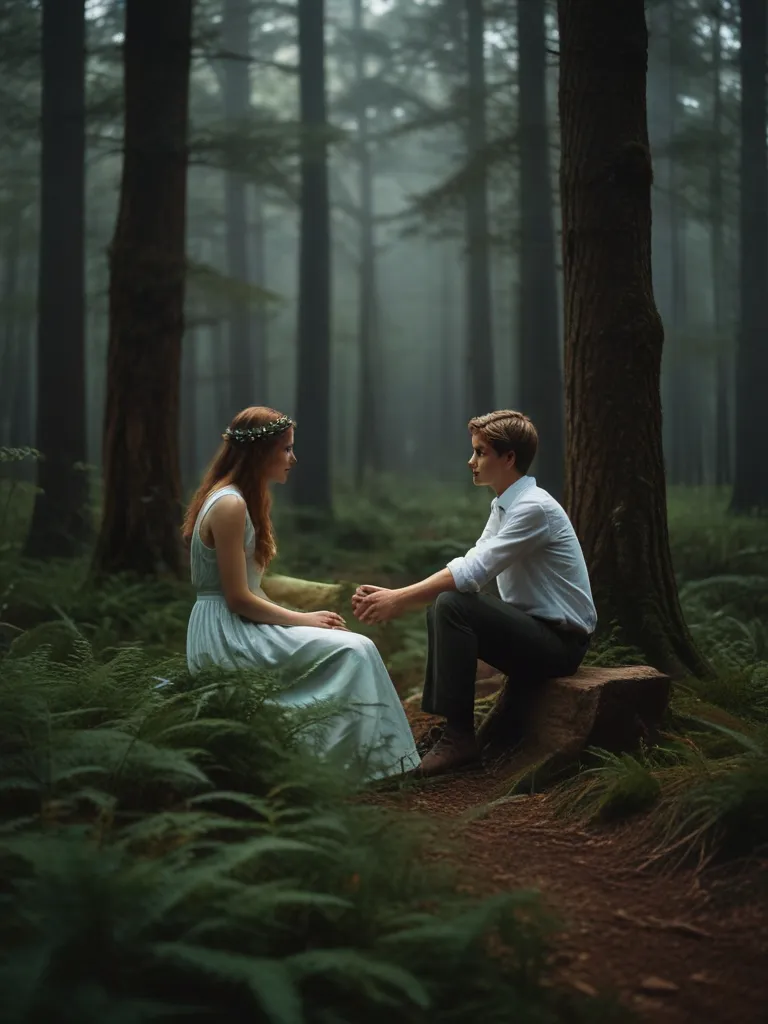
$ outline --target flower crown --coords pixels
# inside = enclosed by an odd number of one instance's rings
[[[222,435],[224,440],[240,444],[250,443],[263,438],[280,434],[296,424],[289,416],[283,416],[275,420],[255,427],[233,429],[228,427]]]

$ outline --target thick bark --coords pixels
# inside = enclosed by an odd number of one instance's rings
[[[707,670],[691,641],[679,605],[668,538],[659,392],[663,329],[654,301],[651,273],[651,171],[645,99],[648,40],[642,0],[559,0],[560,62],[559,106],[562,137],[561,179],[565,305],[566,503],[587,559],[602,627],[617,621],[627,641],[637,646],[654,666],[673,675]]]
[[[299,78],[302,131],[301,156],[301,210],[299,276],[298,360],[297,415],[299,421],[302,467],[296,479],[294,495],[298,506],[330,511],[332,500],[330,446],[331,333],[330,322],[330,213],[327,156],[328,132],[326,105],[325,39],[325,0],[298,0],[300,72]]]
[[[179,526],[181,507],[178,431],[181,349],[184,321],[188,114],[192,0],[127,0],[124,54],[125,96],[125,149],[118,218],[110,255],[110,324],[104,440],[104,511],[94,562],[96,572],[133,571],[143,575],[182,572]]]
[[[729,318],[726,309],[726,279],[723,156],[722,152],[723,120],[722,70],[722,10],[720,0],[716,0],[712,29],[713,114],[712,123],[713,151],[711,156],[709,182],[710,227],[713,314],[717,351],[715,359],[715,483],[719,486],[732,484],[731,419],[731,392],[732,364],[726,340]]]
[[[228,275],[238,287],[229,304],[229,339],[230,363],[233,370],[230,376],[230,402],[233,413],[247,406],[264,403],[264,381],[256,378],[256,355],[250,306],[242,287],[250,282],[247,181],[242,173],[229,171],[225,175],[226,249]],[[223,89],[224,113],[228,130],[234,134],[245,127],[251,110],[249,53],[250,45],[250,0],[223,0],[222,43],[226,56],[223,62]]]
[[[494,374],[488,197],[485,58],[484,53],[485,25],[484,0],[465,0],[466,24],[466,46],[468,81],[468,101],[466,135],[468,163],[471,168],[465,196],[465,222],[467,254],[467,357],[468,381],[467,410],[470,416],[483,414],[495,408]]]
[[[765,0],[741,0],[741,53],[740,60],[742,91],[741,117],[740,280],[740,321],[736,373],[736,424],[735,473],[731,509],[735,513],[768,513],[768,462],[765,457],[764,444],[768,434],[768,403],[765,399],[764,389],[768,374],[768,309],[764,297],[768,282],[768,149],[766,141],[766,122],[768,115],[766,40],[768,32],[768,9]]]
[[[360,216],[358,312],[358,339],[359,363],[357,437],[355,472],[357,486],[361,486],[367,470],[378,471],[381,467],[381,455],[379,446],[378,393],[381,378],[376,374],[377,302],[374,210],[374,182],[368,123],[369,115],[365,93],[366,79],[363,31],[363,0],[352,0],[352,20],[355,45],[355,77]]]
[[[520,270],[519,303],[520,405],[536,425],[541,444],[536,460],[535,473],[540,483],[558,498],[562,495],[564,471],[563,402],[555,249],[555,239],[546,92],[546,55],[545,0],[526,0],[517,4],[518,51],[520,174]]]
[[[79,552],[91,533],[87,508],[88,480],[83,468],[86,460],[85,309],[84,226],[85,211],[85,23],[84,0],[47,0],[43,3],[42,52],[43,78],[42,103],[41,209],[38,300],[36,445],[45,455],[37,470],[39,487],[25,552],[32,557],[71,556]]]

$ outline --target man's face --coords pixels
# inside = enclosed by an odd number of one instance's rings
[[[472,471],[473,483],[477,486],[490,486],[499,493],[508,487],[508,479],[513,471],[515,459],[513,453],[498,454],[481,432],[472,432],[472,456],[468,463]]]

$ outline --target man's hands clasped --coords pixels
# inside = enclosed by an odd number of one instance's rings
[[[360,585],[352,597],[353,613],[358,620],[366,624],[371,625],[383,623],[399,616],[403,610],[400,596],[398,591],[370,585]]]
[[[360,622],[369,625],[381,624],[398,617],[404,610],[404,603],[399,591],[371,585],[360,585],[351,598],[353,613]],[[300,613],[298,625],[327,629],[348,630],[345,620],[340,614],[332,611],[323,611]]]
[[[381,624],[399,616],[403,612],[402,601],[398,591],[370,585],[360,585],[351,598],[353,613],[359,621],[368,625]],[[335,611],[322,611],[301,613],[299,625],[328,629],[348,630],[345,619]]]

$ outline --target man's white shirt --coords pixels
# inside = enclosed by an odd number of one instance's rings
[[[524,476],[493,501],[488,522],[476,544],[465,556],[453,559],[448,566],[459,592],[477,592],[492,579],[496,578],[501,599],[530,615],[550,622],[553,626],[593,633],[597,620],[588,574],[580,543],[564,510],[550,494],[537,486],[534,476]]]

